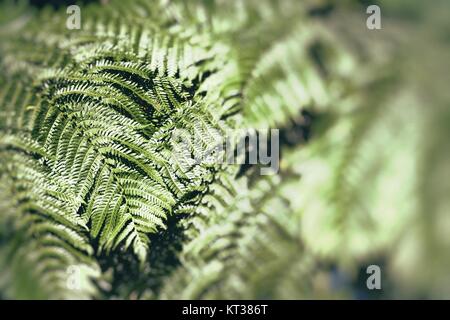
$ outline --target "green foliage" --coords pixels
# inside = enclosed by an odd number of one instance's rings
[[[24,3],[5,2],[1,5],[0,86],[0,295],[9,298],[245,298],[332,298],[352,296],[354,281],[336,289],[331,284],[333,275],[345,273],[355,278],[356,268],[375,259],[393,259],[391,281],[400,287],[395,294],[435,293],[424,286],[405,293],[402,282],[412,278],[393,279],[418,257],[408,255],[407,231],[415,227],[422,238],[421,226],[427,225],[422,205],[434,200],[416,197],[417,188],[438,183],[426,179],[427,165],[420,162],[430,156],[419,133],[441,116],[420,115],[420,99],[410,91],[416,84],[402,83],[409,59],[398,65],[405,52],[392,51],[396,36],[378,39],[361,51],[362,37],[334,17],[317,17],[317,13],[334,1],[197,1],[113,1],[105,5],[94,3],[82,6],[82,30],[67,30],[65,8],[34,8]],[[242,128],[281,129],[281,168],[278,176],[259,176],[255,167],[192,161],[215,143],[217,132]],[[178,131],[201,138],[201,145],[191,145],[182,155],[175,149]],[[420,238],[417,248],[424,250],[443,244],[441,237],[431,244]],[[355,7],[353,2],[335,6],[336,16]],[[448,204],[443,203],[436,214],[439,220]],[[428,141],[439,141],[443,135],[438,133]],[[378,57],[379,49],[390,53],[383,58]],[[449,117],[445,106],[440,113]]]

